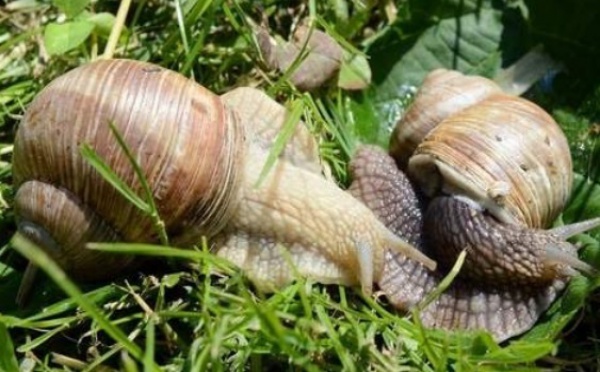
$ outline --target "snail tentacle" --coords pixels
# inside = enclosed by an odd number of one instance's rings
[[[573,236],[590,230],[600,226],[600,218],[594,218],[575,223],[556,227],[546,230],[550,233],[555,235],[561,239],[567,239]]]
[[[572,251],[576,249],[574,246],[566,242],[555,242],[547,244],[544,248],[546,254],[543,258],[544,264],[548,266],[560,266],[559,271],[563,276],[573,276],[579,273],[593,274],[597,272],[595,268],[587,263],[577,258],[574,254],[568,253],[569,250]]]

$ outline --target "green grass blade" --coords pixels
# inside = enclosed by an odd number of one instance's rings
[[[207,262],[225,274],[232,275],[237,271],[230,262],[211,253],[207,250],[197,250],[166,247],[161,245],[157,245],[137,243],[89,243],[85,246],[89,249],[111,253],[155,257],[162,257],[189,260],[195,262]]]
[[[200,251],[166,247],[158,245],[135,243],[88,243],[86,247],[93,250],[121,254],[128,254],[163,257],[180,258],[196,261],[206,258],[206,254]]]
[[[296,127],[298,124],[304,108],[304,104],[302,100],[297,100],[292,103],[290,111],[270,150],[266,161],[255,185],[255,187],[261,186],[260,185],[276,161],[286,145],[294,134]]]
[[[13,372],[18,372],[19,370],[17,359],[14,353],[14,349],[11,337],[5,324],[0,320],[0,371]]]
[[[18,347],[17,351],[22,353],[29,352],[40,346],[45,343],[51,339],[55,336],[63,332],[71,325],[67,323],[62,326],[57,327],[50,331],[46,332],[40,336],[31,340],[28,342],[23,344]]]
[[[47,306],[43,308],[43,310],[23,320],[19,326],[24,327],[41,327],[39,322],[45,319],[50,319],[68,311],[74,310],[77,306],[77,303],[71,297]],[[119,293],[114,286],[108,285],[86,293],[87,299],[94,303],[105,303],[119,295]]]
[[[428,294],[425,298],[417,307],[420,310],[426,307],[438,297],[443,292],[448,288],[460,271],[466,257],[466,250],[462,250],[456,260],[452,268],[448,274],[444,278],[436,288]]]
[[[153,371],[154,365],[155,343],[155,323],[153,319],[149,319],[146,325],[146,343],[144,359],[144,371],[149,372]]]
[[[96,151],[87,144],[83,144],[81,147],[81,151],[82,155],[90,165],[94,167],[107,182],[108,182],[118,191],[131,203],[141,210],[146,213],[150,213],[150,206],[143,200],[126,184],[115,173],[96,152]]]
[[[98,325],[103,330],[116,342],[123,346],[132,356],[136,357],[139,361],[143,361],[143,354],[140,348],[127,337],[120,328],[116,327],[102,312],[99,308],[94,305],[67,276],[63,270],[42,250],[28,240],[18,232],[11,240],[11,244],[17,251],[36,265],[44,270],[49,277],[85,311]],[[154,365],[154,370],[158,371],[158,367]]]
[[[156,231],[159,235],[160,240],[163,245],[169,245],[164,223],[160,218],[157,207],[154,201],[153,193],[143,172],[137,160],[133,154],[130,148],[125,141],[118,129],[112,121],[109,124],[111,131],[121,148],[124,152],[133,168],[138,180],[142,187],[145,197],[146,202],[149,207],[148,212],[147,212],[152,219],[155,226]]]

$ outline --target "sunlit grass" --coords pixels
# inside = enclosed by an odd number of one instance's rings
[[[13,371],[16,365],[35,365],[35,370],[112,368],[118,370],[277,370],[281,369],[362,371],[531,370],[537,367],[573,367],[593,365],[599,348],[594,328],[590,337],[557,339],[584,307],[580,322],[593,329],[598,300],[590,291],[600,284],[591,279],[577,278],[533,330],[521,338],[499,346],[485,333],[449,332],[425,329],[418,323],[418,310],[411,314],[398,314],[380,297],[365,297],[355,288],[321,285],[301,278],[273,295],[258,292],[237,269],[208,252],[206,242],[193,249],[171,248],[147,189],[143,196],[129,193],[131,200],[153,217],[162,238],[162,245],[124,244],[93,244],[88,248],[144,257],[151,261],[142,271],[135,269],[111,282],[87,284],[75,283],[40,250],[17,235],[13,240],[16,251],[37,263],[46,273],[34,290],[32,302],[20,310],[12,302],[23,268],[23,260],[5,245],[0,249],[0,368]],[[278,155],[300,117],[320,141],[320,153],[341,185],[348,182],[347,163],[369,124],[358,122],[349,109],[353,95],[331,86],[317,93],[298,93],[284,75],[265,72],[250,26],[261,22],[258,11],[247,1],[156,2],[144,1],[133,4],[127,26],[115,49],[116,56],[152,61],[185,74],[219,94],[239,85],[259,86],[288,107],[292,113],[275,143],[271,161]],[[34,34],[42,22],[56,21],[57,11],[51,5],[39,4],[16,15],[34,28],[24,29],[10,22],[0,25],[0,55],[20,46],[26,51],[5,60],[0,75],[0,234],[4,245],[15,231],[12,203],[11,157],[13,133],[24,108],[46,82],[95,55],[89,51],[104,46],[106,40],[98,39],[65,55],[55,57],[46,65]],[[291,5],[289,14],[266,2],[266,13],[280,32],[301,19],[300,14],[314,16],[315,25],[330,32],[345,48],[359,52],[361,40],[345,41],[334,24],[317,9],[317,1]],[[99,0],[97,6],[116,14],[116,4]],[[86,155],[102,169],[102,165],[89,148]],[[586,247],[592,257],[599,250]],[[380,139],[383,134],[374,132],[372,138]],[[384,21],[369,26],[383,28]]]

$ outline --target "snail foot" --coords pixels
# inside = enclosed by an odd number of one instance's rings
[[[291,244],[280,242],[271,237],[252,234],[239,230],[234,233],[226,233],[215,238],[214,245],[217,256],[225,259],[241,269],[259,291],[267,293],[272,292],[287,285],[299,277],[307,277],[326,284],[338,284],[351,285],[356,283],[355,273],[349,273],[342,267],[315,249],[295,243]]]

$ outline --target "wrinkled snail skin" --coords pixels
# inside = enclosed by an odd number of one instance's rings
[[[42,245],[68,272],[83,279],[107,279],[129,267],[131,258],[86,250],[85,243],[91,241],[157,242],[157,237],[151,219],[129,202],[94,170],[81,154],[80,145],[89,144],[125,184],[140,195],[141,187],[127,158],[108,128],[111,122],[117,127],[143,171],[172,244],[183,247],[198,244],[204,236],[214,240],[213,250],[249,271],[257,274],[262,288],[278,288],[294,278],[264,271],[262,257],[252,260],[247,253],[240,262],[239,253],[250,245],[267,251],[273,262],[289,267],[283,256],[298,266],[298,273],[333,283],[360,284],[368,294],[382,271],[384,249],[390,247],[434,267],[433,263],[387,229],[370,210],[316,172],[295,165],[284,157],[277,159],[264,179],[258,180],[268,157],[270,139],[259,139],[250,124],[241,122],[240,116],[217,96],[181,75],[151,64],[126,60],[107,60],[90,63],[71,71],[52,82],[31,103],[17,132],[13,160],[16,195],[15,206],[20,231]],[[292,256],[279,253],[284,246],[293,246]]]
[[[515,285],[509,281],[504,285],[489,285],[464,276],[467,270],[464,266],[460,274],[442,294],[420,312],[422,322],[427,327],[451,329],[489,330],[498,342],[528,330],[536,322],[541,313],[547,309],[565,285],[565,278],[559,277],[542,284],[528,285]],[[351,165],[353,182],[350,188],[352,194],[367,205],[392,231],[412,243],[430,257],[435,257],[435,250],[432,246],[429,220],[435,217],[435,207],[416,206],[416,193],[407,177],[395,167],[395,161],[381,149],[364,147],[357,150]],[[387,251],[383,274],[378,284],[387,299],[396,307],[407,310],[421,303],[429,293],[438,286],[448,270],[442,267],[434,272],[425,269],[421,264],[403,255]],[[459,208],[467,208],[471,213],[480,212],[459,201],[454,201],[460,204]],[[424,229],[416,234],[415,225]],[[371,166],[367,164],[383,164],[386,166]],[[465,235],[464,228],[456,234]],[[470,239],[484,232],[478,231]],[[484,219],[493,219],[490,215]],[[549,235],[542,231],[543,236]]]
[[[533,229],[518,225],[508,225],[500,222],[480,209],[473,208],[470,204],[453,197],[440,196],[433,199],[427,209],[425,221],[427,228],[428,245],[433,248],[441,266],[447,269],[451,268],[462,248],[468,250],[461,275],[488,285],[525,286],[543,286],[560,276],[567,277],[573,271],[563,263],[570,262],[575,268],[586,270],[591,268],[576,259],[576,248],[557,235],[545,230]]]
[[[246,166],[242,182],[240,203],[228,226],[234,235],[241,233],[254,238],[247,239],[248,244],[237,249],[229,247],[228,254],[222,252],[218,254],[235,262],[241,261],[236,255],[244,255],[244,260],[248,259],[248,248],[257,245],[264,249],[264,244],[269,241],[267,249],[282,249],[273,243],[285,246],[297,245],[304,248],[297,255],[290,255],[297,270],[303,274],[309,270],[322,281],[332,283],[356,284],[361,283],[365,292],[371,293],[371,284],[376,280],[383,267],[383,251],[388,246],[410,246],[397,238],[363,205],[346,193],[342,192],[335,184],[324,180],[321,176],[307,170],[289,166],[284,162],[278,162],[261,182],[258,177],[268,155],[261,151],[252,165]],[[286,268],[284,253],[279,260],[272,261],[276,258],[272,255],[268,266],[266,262],[261,269],[255,271],[257,281],[261,283],[273,281],[265,279],[273,274],[266,268],[278,265]],[[357,271],[347,271],[342,278],[328,278],[327,270],[318,270],[318,266],[329,267],[329,262],[335,262],[341,268],[353,268]],[[291,281],[293,272],[289,269]],[[273,286],[282,286],[284,282]]]
[[[393,159],[377,147],[364,145],[358,148],[349,165],[349,169],[352,182],[348,189],[349,193],[360,200],[373,211],[382,222],[393,231],[400,232],[405,240],[419,249],[423,248],[423,229],[425,204],[423,196],[418,194],[417,188],[413,185],[406,175],[397,168]],[[400,208],[387,208],[391,205],[403,206]]]

